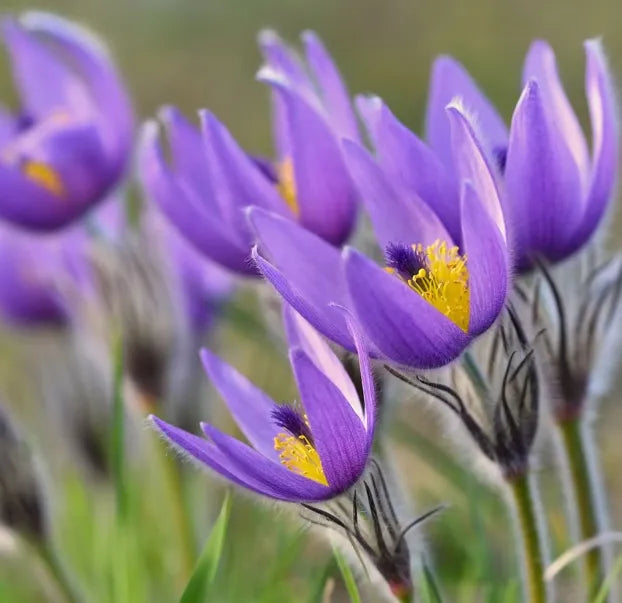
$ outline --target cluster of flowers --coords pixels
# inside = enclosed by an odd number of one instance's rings
[[[448,57],[437,58],[432,70],[424,140],[403,125],[379,97],[361,96],[352,102],[335,64],[315,33],[303,34],[304,61],[272,32],[263,32],[259,43],[266,63],[257,78],[269,86],[273,101],[275,156],[270,159],[247,154],[213,113],[203,109],[198,128],[173,107],[162,108],[157,121],[146,122],[139,136],[137,172],[144,191],[148,217],[141,226],[165,245],[163,255],[178,283],[191,330],[205,330],[210,308],[228,295],[234,278],[265,279],[282,298],[290,361],[300,393],[300,407],[278,404],[210,351],[201,351],[204,368],[230,409],[250,446],[202,422],[203,439],[153,416],[153,423],[179,450],[244,488],[278,500],[300,503],[360,542],[399,597],[411,590],[397,523],[381,527],[393,534],[392,555],[381,555],[385,543],[370,544],[360,533],[356,513],[363,507],[373,523],[384,521],[375,508],[390,505],[383,478],[369,469],[378,407],[371,364],[384,364],[397,377],[447,405],[460,419],[483,455],[499,467],[502,477],[512,485],[527,473],[544,390],[551,401],[546,407],[562,430],[582,419],[604,324],[614,314],[621,288],[618,259],[586,264],[581,249],[591,247],[612,199],[618,160],[617,118],[611,80],[599,41],[586,41],[586,92],[592,135],[591,151],[560,81],[553,52],[545,42],[534,42],[525,59],[520,94],[509,127],[460,64]],[[92,285],[89,249],[98,232],[116,238],[126,223],[111,195],[124,178],[134,139],[132,110],[118,73],[101,45],[82,29],[50,15],[32,14],[3,23],[3,31],[23,105],[17,113],[0,112],[0,278],[0,308],[6,318],[21,323],[70,322],[76,318],[58,276],[85,291]],[[354,525],[315,505],[343,495],[353,502]],[[349,245],[362,209],[372,221],[374,243],[356,248]],[[493,401],[489,425],[475,419],[471,398]],[[361,373],[354,376],[342,364],[344,352],[357,354]],[[363,483],[369,498],[355,494]]]

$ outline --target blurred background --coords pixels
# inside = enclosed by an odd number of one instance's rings
[[[271,143],[268,90],[253,79],[261,62],[255,38],[261,28],[273,28],[293,44],[304,29],[316,30],[332,53],[352,93],[373,92],[383,97],[401,120],[421,134],[430,64],[436,54],[449,53],[461,61],[508,120],[520,92],[521,62],[531,40],[545,37],[555,49],[566,90],[583,124],[587,124],[582,41],[601,36],[614,74],[622,82],[622,4],[617,0],[382,0],[60,0],[32,5],[21,0],[3,0],[2,11],[10,14],[34,8],[56,12],[89,26],[107,41],[126,80],[140,118],[152,117],[160,105],[175,104],[191,117],[203,106],[212,109],[251,153],[270,155]],[[45,459],[42,472],[55,497],[53,530],[65,557],[89,586],[94,601],[174,601],[179,594],[177,540],[168,494],[161,500],[161,467],[151,458],[163,449],[143,452],[151,461],[135,463],[133,478],[140,476],[140,491],[132,494],[136,512],[132,543],[121,550],[110,534],[111,490],[83,480],[81,472],[55,459],[56,432],[48,432],[25,358],[35,349],[56,353],[58,335],[5,332],[0,337],[0,391],[21,422],[33,428],[28,440]],[[407,515],[446,502],[451,507],[425,529],[431,553],[451,601],[517,601],[518,591],[512,548],[507,538],[510,521],[498,500],[456,463],[448,436],[431,437],[432,413],[407,401],[395,408],[392,454],[416,505],[404,507]],[[238,495],[212,601],[319,601],[312,589],[327,575],[338,576],[324,545],[307,536],[287,516]],[[278,400],[293,399],[295,392],[281,348],[251,320],[258,309],[253,295],[243,289],[212,335],[209,344]],[[603,402],[597,424],[610,490],[614,526],[622,527],[622,448],[619,444],[622,394]],[[22,556],[3,555],[0,542],[0,602],[55,600],[43,573]],[[193,503],[193,515],[201,543],[217,513],[222,487],[217,481],[193,471],[186,485]],[[554,509],[551,521],[556,553],[563,551],[563,501],[553,488],[545,489]],[[206,390],[200,406],[220,426],[233,429],[218,397]],[[4,55],[0,60],[1,101],[10,105],[15,98]],[[104,578],[121,564],[126,566],[127,583],[111,585]],[[619,212],[616,207],[610,242],[612,250],[621,247]],[[539,469],[545,483],[553,478],[553,460],[544,454]],[[344,589],[336,584],[336,602]],[[571,590],[560,600],[573,601]]]

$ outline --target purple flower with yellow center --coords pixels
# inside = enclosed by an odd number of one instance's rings
[[[451,231],[433,210],[436,199],[431,188],[425,200],[390,174],[381,161],[376,160],[357,143],[346,141],[344,148],[352,177],[369,212],[377,240],[384,252],[384,267],[350,247],[340,252],[298,225],[261,209],[250,208],[249,218],[258,235],[259,248],[254,255],[261,271],[283,297],[321,332],[349,350],[354,350],[353,340],[336,305],[348,308],[355,316],[370,342],[372,354],[404,366],[426,368],[442,366],[459,355],[469,342],[491,325],[504,305],[509,275],[504,220],[493,175],[467,117],[455,105],[448,108],[446,118],[452,127],[452,147],[461,185],[456,197],[457,224]],[[376,122],[386,108],[375,101],[366,106],[368,119]]]
[[[580,248],[590,239],[605,213],[612,197],[616,176],[618,151],[616,109],[612,83],[599,40],[589,40],[584,44],[587,58],[585,84],[592,134],[592,149],[590,153],[581,127],[560,81],[553,51],[545,41],[535,41],[528,52],[523,69],[523,90],[513,114],[509,131],[500,115],[460,64],[450,57],[438,57],[433,68],[427,116],[427,137],[432,148],[440,158],[440,166],[444,172],[443,187],[454,177],[455,170],[450,131],[445,115],[445,106],[456,97],[476,116],[482,145],[487,155],[496,166],[516,264],[520,270],[531,269],[537,256],[559,262]],[[421,163],[417,175],[410,175],[409,179],[428,178]]]
[[[254,239],[246,224],[242,210],[249,205],[261,207],[296,221],[333,245],[341,245],[350,234],[356,218],[356,196],[346,166],[340,142],[341,137],[358,138],[357,128],[347,92],[335,65],[318,38],[312,32],[303,36],[309,69],[305,69],[296,56],[272,34],[263,34],[260,41],[268,64],[260,72],[259,79],[271,85],[274,91],[276,156],[273,162],[252,157],[241,148],[223,124],[207,110],[200,111],[200,129],[196,128],[173,107],[163,108],[160,113],[170,148],[171,163],[166,161],[159,128],[155,122],[146,123],[141,140],[139,158],[139,169],[144,189],[181,233],[206,256],[240,274],[257,274],[249,256]]]
[[[9,55],[22,106],[14,114],[0,107],[0,217],[26,228],[43,231],[57,229],[79,218],[104,196],[118,181],[125,167],[132,144],[132,112],[123,85],[107,51],[93,35],[75,24],[50,14],[32,12],[24,14],[20,19],[7,18],[2,23],[2,33]]]
[[[152,417],[154,424],[176,449],[198,461],[234,483],[271,498],[292,502],[310,502],[328,500],[346,491],[358,481],[365,469],[370,454],[374,432],[376,403],[372,373],[365,343],[352,320],[346,319],[359,355],[364,399],[360,400],[356,387],[335,354],[311,326],[294,312],[286,310],[286,324],[290,345],[289,356],[301,397],[300,407],[278,404],[234,369],[206,350],[201,355],[205,370],[224,399],[240,428],[250,443],[246,444],[221,432],[212,425],[201,423],[206,440]]]

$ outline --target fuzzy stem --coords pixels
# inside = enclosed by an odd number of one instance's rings
[[[524,570],[524,592],[527,603],[546,603],[548,597],[544,580],[544,568],[543,551],[535,502],[535,493],[528,472],[514,477],[509,483],[516,513],[518,537],[521,542]]]
[[[72,578],[67,572],[64,565],[51,545],[45,542],[43,543],[37,543],[32,545],[39,556],[49,574],[53,579],[64,599],[68,603],[78,603],[84,599],[78,593],[74,582]]]
[[[584,541],[597,536],[602,528],[602,517],[599,522],[597,489],[601,480],[595,473],[599,469],[590,460],[592,453],[592,444],[588,427],[580,418],[575,417],[557,423],[561,438],[562,449],[566,459],[568,470],[570,497],[576,504],[580,541]],[[603,570],[604,566],[603,551],[602,547],[594,547],[584,555],[585,575],[587,582],[587,591],[590,598],[596,593],[602,581],[604,574]]]

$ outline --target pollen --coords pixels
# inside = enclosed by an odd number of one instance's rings
[[[400,277],[411,288],[464,331],[468,332],[470,311],[468,279],[469,275],[465,256],[460,254],[457,246],[449,247],[445,241],[436,240],[432,245],[424,247],[420,244],[411,245],[413,257],[420,258],[419,266],[416,271],[408,276],[404,275],[402,270],[397,270],[393,267],[387,267],[388,271]]]
[[[59,174],[51,167],[47,164],[43,162],[32,160],[27,160],[22,164],[21,168],[26,177],[52,194],[60,197],[64,194],[65,188]]]
[[[281,463],[292,472],[327,486],[328,482],[326,478],[318,452],[316,450],[305,435],[294,436],[284,433],[279,433],[274,439],[274,448],[278,452]]]
[[[294,167],[291,158],[287,158],[278,163],[276,168],[278,181],[277,187],[279,193],[296,217],[299,215],[299,207],[297,197],[297,192],[295,178]]]

